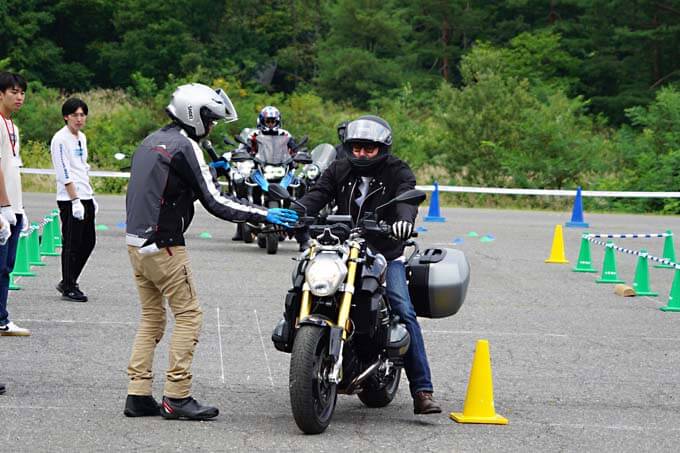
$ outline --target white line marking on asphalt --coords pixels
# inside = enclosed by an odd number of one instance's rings
[[[270,384],[273,391],[275,390],[274,385],[271,369],[269,362],[268,357],[262,336],[257,310],[254,310],[258,332],[260,339],[268,371],[269,375]]]
[[[225,381],[224,364],[223,357],[223,353],[221,333],[220,320],[220,311],[219,307],[216,307],[217,315],[217,327],[219,346],[220,357],[221,377],[221,381],[224,385]]]
[[[91,321],[69,320],[48,320],[34,319],[25,318],[16,320],[21,322],[42,323],[48,323],[52,324],[56,323],[69,324],[82,324],[105,325],[136,325],[136,322],[130,322],[108,321]]]
[[[550,337],[570,339],[605,339],[618,340],[622,339],[651,341],[676,342],[680,341],[679,337],[657,337],[635,336],[622,337],[618,336],[603,336],[581,335],[575,335],[548,333],[505,332],[473,331],[454,330],[430,330],[422,329],[422,333],[435,334],[443,334],[466,335],[485,336],[489,337],[500,336],[523,337]]]

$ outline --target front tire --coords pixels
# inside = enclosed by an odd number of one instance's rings
[[[377,379],[373,378],[371,384],[365,389],[358,393],[359,398],[367,407],[376,408],[384,407],[390,404],[398,390],[401,376],[401,368],[393,368],[388,376],[382,379],[382,385]]]
[[[327,330],[315,326],[303,325],[296,334],[291,357],[289,384],[291,407],[296,424],[305,434],[319,434],[326,430],[334,413],[337,397],[337,386],[326,379],[332,368],[332,361],[328,354],[328,339]]]
[[[245,223],[244,222],[242,230],[243,240],[246,243],[252,243],[254,239],[253,236],[253,229],[249,224]]]
[[[266,246],[267,254],[276,254],[278,249],[279,242],[279,238],[277,233],[268,233],[266,236]]]

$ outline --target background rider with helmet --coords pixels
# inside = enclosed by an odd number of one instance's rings
[[[296,213],[286,209],[270,209],[248,205],[221,194],[205,160],[198,141],[205,138],[218,120],[236,121],[237,114],[228,96],[220,89],[216,90],[201,84],[186,84],[176,89],[166,111],[173,122],[146,137],[133,155],[126,201],[127,216],[126,241],[141,305],[141,317],[127,370],[130,379],[124,414],[128,416],[161,415],[166,418],[207,419],[218,416],[218,408],[200,404],[191,395],[191,365],[202,322],[202,312],[199,305],[185,245],[184,234],[193,219],[195,199],[211,214],[224,220],[261,222],[265,221],[286,226],[298,219]],[[175,323],[170,343],[169,360],[161,408],[152,396],[153,359],[156,346],[163,336],[166,324],[164,297],[173,312]]]
[[[314,215],[333,199],[337,204],[337,214],[351,215],[355,223],[365,212],[374,212],[376,207],[415,187],[415,176],[407,164],[390,153],[392,142],[392,129],[385,120],[377,116],[367,115],[347,123],[344,140],[348,154],[347,159],[335,160],[308,193],[298,201],[307,208],[306,215]],[[367,237],[369,247],[383,255],[388,261],[386,280],[387,298],[393,311],[405,325],[411,337],[411,344],[405,359],[405,369],[414,403],[414,414],[429,414],[441,412],[441,408],[432,398],[433,389],[431,375],[422,334],[408,290],[405,270],[404,243],[412,234],[418,207],[402,203],[397,203],[381,211],[381,219],[392,226],[392,237]],[[298,212],[303,210],[296,206]]]
[[[289,137],[288,148],[291,155],[295,155],[298,146],[293,137],[289,132],[281,127],[282,123],[282,116],[279,110],[273,106],[265,106],[258,115],[257,120],[257,129],[249,136],[250,153],[254,156],[257,152],[257,143],[256,139],[257,135],[264,135],[285,136]]]

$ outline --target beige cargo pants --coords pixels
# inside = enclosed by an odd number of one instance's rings
[[[140,254],[138,247],[128,246],[128,252],[140,298],[141,310],[141,317],[127,370],[130,381],[128,387],[128,395],[152,395],[153,368],[154,350],[162,338],[166,327],[165,297],[175,318],[175,324],[170,342],[169,363],[163,395],[174,398],[183,398],[191,395],[191,384],[192,380],[191,367],[193,356],[202,322],[202,312],[199,306],[186,249],[182,246],[162,249],[158,252],[150,254]]]

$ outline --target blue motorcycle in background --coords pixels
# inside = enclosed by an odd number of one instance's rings
[[[285,202],[286,206],[282,200],[270,197],[269,190],[269,185],[275,183],[288,190],[291,196],[296,196],[296,191],[301,185],[300,181],[295,175],[295,171],[298,165],[311,162],[311,157],[301,149],[297,152],[295,158],[290,154],[288,145],[289,137],[283,136],[257,135],[256,139],[257,151],[253,157],[247,152],[242,152],[237,159],[243,167],[249,167],[244,162],[252,161],[250,174],[243,182],[246,192],[246,197],[251,203],[268,208],[288,207],[289,202]],[[267,254],[277,254],[279,241],[286,239],[287,234],[281,227],[265,223],[244,223],[242,231],[244,242],[252,242],[255,238],[259,247],[266,248]],[[236,139],[249,148],[249,144],[245,140],[241,140]]]

